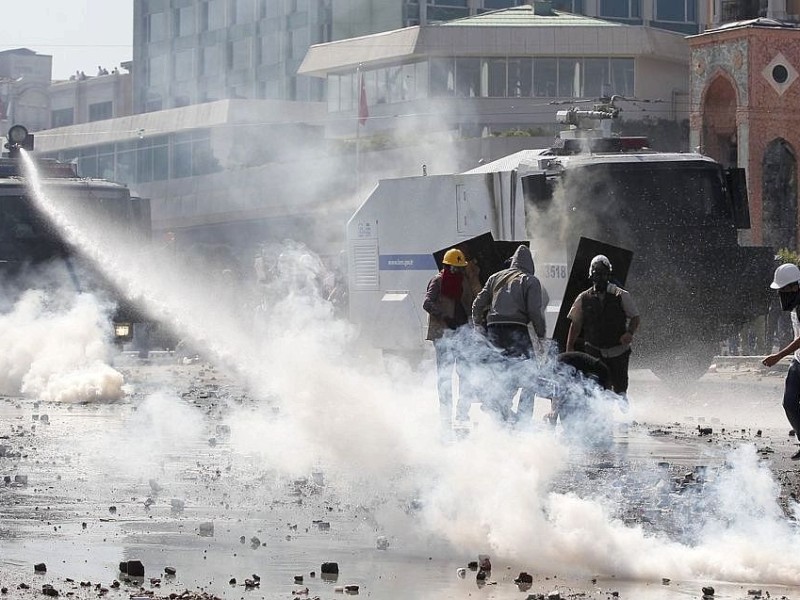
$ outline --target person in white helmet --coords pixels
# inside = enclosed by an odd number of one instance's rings
[[[764,358],[762,362],[766,367],[771,367],[790,354],[794,355],[785,379],[783,407],[788,420],[794,431],[796,437],[800,440],[800,314],[800,269],[796,264],[786,263],[778,267],[775,272],[771,288],[778,291],[782,310],[791,312],[791,321],[795,339],[779,351]],[[800,449],[790,458],[794,460],[800,460]]]
[[[572,306],[568,315],[571,322],[566,345],[567,352],[575,351],[579,336],[583,341],[583,351],[603,360],[609,369],[611,377],[611,388],[624,399],[628,388],[628,369],[633,337],[640,324],[639,312],[629,292],[609,281],[613,266],[605,255],[597,255],[590,261],[589,276],[593,286],[579,294]]]

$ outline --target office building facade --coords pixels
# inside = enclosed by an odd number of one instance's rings
[[[147,112],[224,99],[257,99],[313,101],[323,99],[323,84],[311,78],[298,77],[296,71],[310,45],[331,40],[331,0],[134,0],[134,112]]]

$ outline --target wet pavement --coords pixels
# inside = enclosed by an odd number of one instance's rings
[[[702,586],[713,586],[716,598],[796,597],[799,588],[784,587],[754,570],[752,582],[731,583],[675,578],[666,563],[661,576],[629,577],[630,566],[615,572],[595,572],[576,564],[536,564],[492,552],[492,542],[459,544],[424,525],[412,531],[409,524],[426,520],[422,503],[409,489],[378,486],[374,494],[340,485],[335,470],[313,470],[291,476],[248,444],[236,444],[248,422],[229,418],[232,412],[259,415],[279,412],[267,402],[256,402],[232,378],[205,364],[143,363],[130,359],[117,366],[128,383],[128,395],[118,403],[62,404],[7,397],[0,400],[0,488],[0,583],[8,597],[38,597],[47,592],[78,598],[176,597],[185,591],[223,598],[326,598],[356,594],[376,598],[502,598],[613,597],[660,598],[703,595]],[[631,529],[643,528],[646,536],[665,536],[691,549],[707,521],[730,509],[725,503],[709,502],[707,491],[727,475],[730,448],[753,444],[760,460],[769,462],[786,498],[796,484],[794,469],[783,459],[794,451],[780,407],[781,378],[752,372],[709,374],[689,389],[678,390],[643,371],[634,373],[632,412],[617,416],[613,443],[593,453],[567,449],[566,466],[552,479],[551,492],[581,499],[603,490],[611,520]],[[475,471],[468,478],[480,487],[503,486],[502,474]],[[144,567],[144,578],[132,578],[120,572],[120,562],[139,560]],[[494,565],[484,580],[468,563],[489,554]],[[287,439],[281,450],[286,461],[308,441],[301,437]],[[322,577],[322,563],[337,562],[338,577]],[[522,570],[532,574],[530,586],[514,583]],[[515,510],[501,501],[492,510]],[[34,573],[34,565],[44,563],[47,572]],[[785,517],[788,522],[792,508],[784,501]],[[517,514],[521,528],[529,516]],[[508,493],[534,494],[533,488]],[[537,415],[547,408],[540,402]]]

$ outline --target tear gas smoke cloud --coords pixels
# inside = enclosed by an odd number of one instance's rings
[[[607,574],[644,579],[706,577],[741,581],[768,580],[774,583],[800,583],[800,576],[792,565],[800,539],[776,507],[774,481],[756,459],[752,447],[734,452],[728,470],[709,494],[722,499],[723,518],[709,520],[705,531],[691,545],[647,532],[640,526],[627,526],[615,517],[600,489],[597,494],[553,492],[553,479],[570,466],[562,439],[548,432],[513,435],[484,418],[468,438],[456,444],[439,444],[436,396],[432,363],[427,362],[425,372],[393,379],[371,361],[369,352],[355,344],[350,326],[334,318],[331,305],[319,293],[320,262],[302,246],[288,245],[262,290],[228,283],[221,289],[206,272],[184,272],[160,254],[148,254],[102,235],[88,237],[67,227],[70,239],[99,263],[109,277],[125,274],[117,283],[143,297],[149,307],[199,342],[208,356],[235,367],[265,401],[255,410],[241,409],[230,417],[232,447],[239,452],[260,453],[266,466],[293,475],[320,468],[334,475],[332,486],[349,500],[373,506],[385,531],[397,536],[399,544],[425,543],[429,535],[448,542],[456,555],[489,551],[498,558],[557,572]],[[142,415],[159,415],[158,422],[184,422],[192,411],[174,399],[166,405],[181,412],[179,418],[163,419],[164,397],[150,399]],[[479,385],[498,386],[504,383],[495,371],[477,377]],[[40,193],[41,206],[58,221],[62,218]],[[417,510],[397,510],[413,498],[421,500]],[[176,440],[167,432],[157,437],[168,445]],[[259,302],[241,302],[254,293]]]
[[[122,396],[123,376],[105,363],[110,351],[108,320],[109,307],[90,294],[71,295],[52,290],[33,289],[22,294],[10,310],[0,315],[0,335],[4,341],[4,350],[0,357],[0,386],[4,394],[14,395],[21,394],[45,401],[78,402],[97,400],[116,400]]]

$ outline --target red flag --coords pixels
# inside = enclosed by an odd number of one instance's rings
[[[360,92],[358,114],[358,121],[359,125],[365,125],[369,115],[366,92],[363,73],[362,73],[360,77]]]

